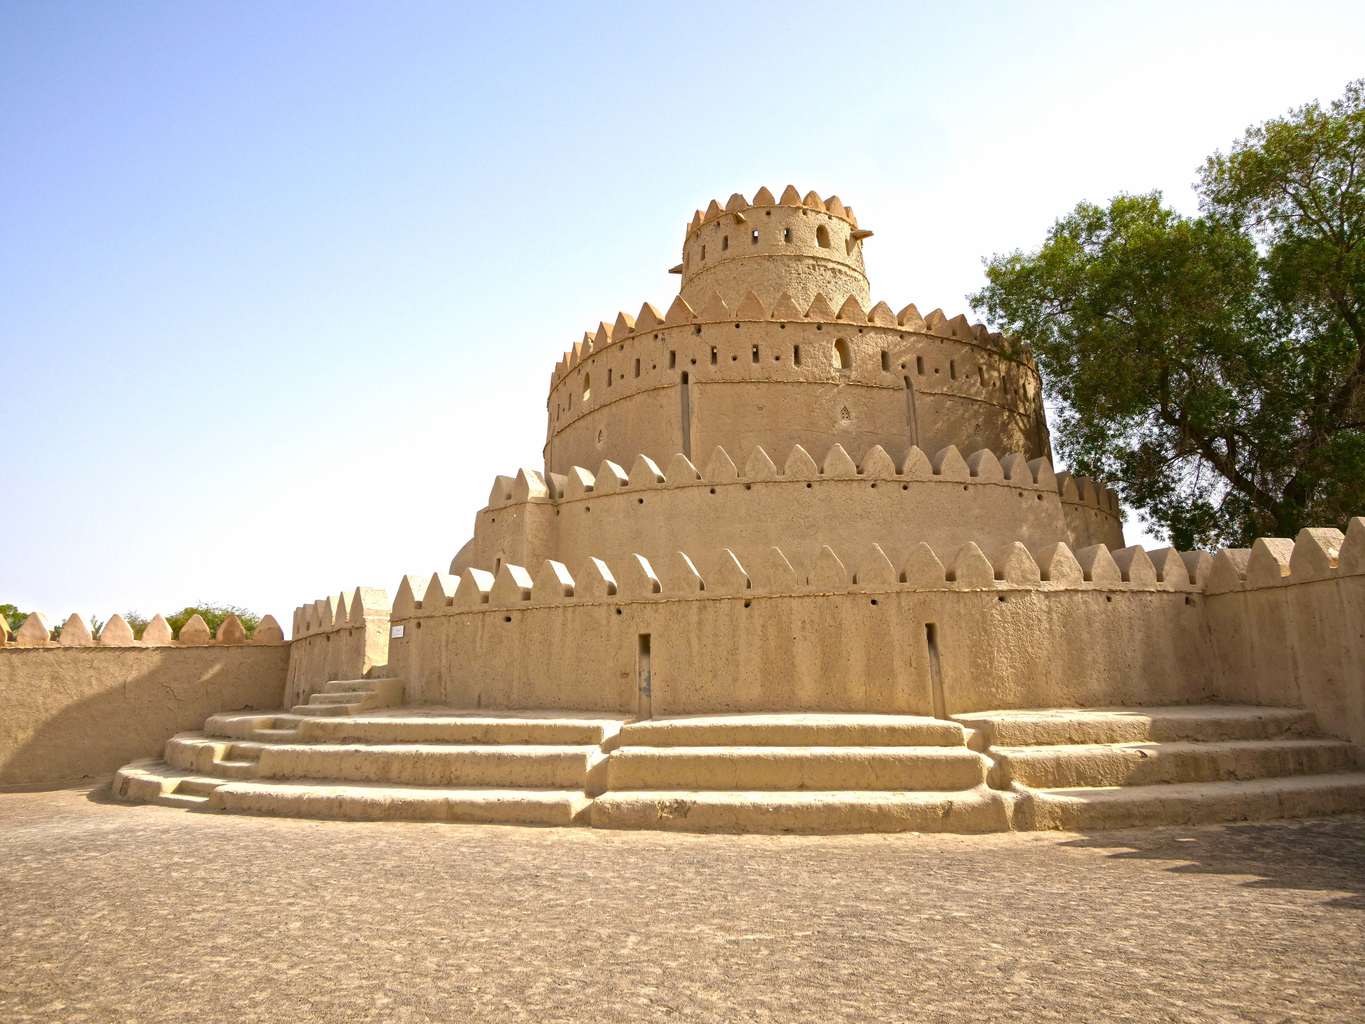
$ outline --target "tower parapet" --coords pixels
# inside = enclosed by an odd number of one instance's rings
[[[868,281],[863,263],[862,242],[873,233],[859,227],[851,208],[845,207],[836,195],[824,201],[813,191],[802,197],[789,184],[777,200],[767,188],[760,188],[751,204],[742,194],[733,194],[723,208],[714,199],[705,211],[697,210],[688,227],[683,248],[683,262],[673,269],[682,275],[681,297],[696,309],[716,293],[731,307],[737,307],[751,291],[769,309],[784,292],[804,311],[819,293],[832,300],[837,308],[851,295],[865,308],[871,305]]]

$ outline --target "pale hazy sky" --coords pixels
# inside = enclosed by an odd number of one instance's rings
[[[865,250],[874,299],[962,312],[989,253],[1037,245],[1050,223],[1079,200],[1158,188],[1185,210],[1200,160],[1253,123],[1313,98],[1331,99],[1365,70],[1365,3],[812,4],[782,3],[568,5],[371,3],[69,3],[11,0],[0,6],[0,401],[8,446],[0,471],[0,599],[48,614],[170,611],[198,599],[243,604],[287,621],[294,605],[361,584],[395,587],[401,574],[443,570],[468,535],[495,475],[540,462],[548,377],[561,352],[599,320],[671,300],[684,226],[695,207],[764,185],[839,194],[877,234]]]

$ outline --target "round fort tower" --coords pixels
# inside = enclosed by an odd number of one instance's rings
[[[935,311],[922,316],[912,304],[893,314],[891,305],[871,302],[863,258],[864,242],[870,235],[836,196],[822,202],[813,191],[803,198],[789,185],[778,202],[763,188],[750,204],[739,194],[695,213],[684,236],[681,293],[664,314],[646,303],[636,318],[622,312],[611,324],[603,322],[560,360],[551,382],[544,461],[547,473],[565,473],[573,466],[595,466],[605,458],[626,465],[640,452],[661,461],[680,451],[692,458],[721,445],[741,459],[755,446],[783,453],[799,443],[819,461],[837,443],[857,459],[877,444],[896,455],[915,445],[931,452],[953,443],[965,451],[987,448],[1038,457],[1050,454],[1039,379],[1031,359],[985,329]]]
[[[870,233],[836,196],[826,200],[788,186],[777,200],[765,187],[750,202],[738,194],[695,213],[684,234],[680,293],[663,312],[650,304],[600,323],[560,359],[551,376],[543,467],[498,479],[471,542],[456,556],[451,570],[596,557],[666,558],[680,550],[723,547],[753,559],[774,546],[812,559],[824,545],[840,554],[870,543],[956,545],[967,541],[1122,545],[1117,503],[1109,492],[1088,482],[1054,478],[1039,375],[1027,350],[963,317],[871,300],[862,252]]]
[[[751,205],[739,193],[731,197],[723,210],[714,200],[705,212],[697,211],[688,227],[683,248],[683,262],[673,269],[682,275],[681,297],[696,309],[705,303],[714,292],[734,308],[751,292],[770,310],[785,292],[803,312],[820,293],[838,309],[850,295],[865,308],[870,307],[868,282],[863,262],[862,244],[873,232],[859,228],[852,210],[834,196],[823,202],[812,191],[803,200],[790,185],[778,202],[766,188],[760,190]]]

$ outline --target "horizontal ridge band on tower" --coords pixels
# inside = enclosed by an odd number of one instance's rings
[[[804,313],[785,291],[768,310],[752,290],[733,309],[715,292],[696,310],[678,295],[663,316],[647,301],[635,318],[621,311],[612,325],[602,320],[594,332],[585,332],[582,339],[566,351],[554,369],[553,379],[557,381],[590,356],[634,336],[682,325],[741,321],[758,322],[799,322],[867,325],[944,338],[990,349],[1011,358],[1033,367],[1026,347],[980,323],[970,324],[962,313],[950,318],[939,308],[922,317],[913,302],[894,314],[886,301],[879,301],[866,311],[852,295],[836,310],[825,294],[817,294]]]
[[[840,444],[835,442],[819,465],[803,446],[795,444],[781,466],[760,446],[753,446],[741,471],[725,448],[716,445],[701,470],[682,453],[674,453],[665,470],[645,454],[637,455],[629,472],[616,463],[605,459],[595,472],[574,465],[566,474],[545,474],[531,467],[522,468],[515,477],[499,475],[490,492],[487,508],[498,508],[517,503],[569,499],[630,489],[726,484],[747,482],[840,480],[939,481],[963,483],[997,483],[1058,493],[1064,503],[1084,505],[1117,517],[1119,510],[1118,496],[1099,481],[1066,473],[1054,474],[1048,458],[1027,459],[1020,453],[1008,453],[1001,459],[988,449],[980,449],[964,459],[955,445],[946,446],[930,458],[916,446],[910,446],[900,465],[878,444],[866,452],[859,467]]]

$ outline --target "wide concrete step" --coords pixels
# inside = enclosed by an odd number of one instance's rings
[[[172,792],[176,795],[186,795],[203,797],[207,798],[225,782],[222,778],[191,777],[181,780]]]
[[[983,756],[964,747],[885,747],[821,746],[809,747],[743,746],[735,747],[623,747],[610,754],[607,764],[607,790],[910,790],[950,791],[970,789],[984,783],[988,764]]]
[[[757,714],[699,715],[628,723],[622,727],[619,740],[621,746],[680,747],[721,746],[964,746],[965,731],[959,723],[926,717],[882,714],[788,713]]]
[[[1004,788],[1013,782],[1044,789],[1228,781],[1348,771],[1355,767],[1352,745],[1334,739],[1281,739],[1216,742],[1179,742],[1008,747],[992,747],[989,754],[995,761],[991,782]]]
[[[311,718],[299,721],[298,738],[305,742],[419,743],[551,745],[600,745],[608,741],[621,728],[621,719],[603,716],[579,716],[569,713],[559,717],[528,714],[521,715],[413,709],[409,711],[387,710],[373,714],[359,714],[341,718]]]
[[[374,679],[352,679],[350,680],[334,680],[324,683],[322,692],[327,693],[360,692],[371,692],[374,687]]]
[[[578,789],[441,788],[316,781],[312,782],[233,782],[217,788],[211,799],[212,805],[227,811],[295,817],[374,821],[383,820],[465,822],[534,825],[561,825],[586,824],[586,813],[591,801]]]
[[[226,780],[174,767],[159,759],[142,759],[123,766],[115,775],[111,784],[112,794],[118,799],[129,802],[162,803],[173,806],[208,806],[212,792]]]
[[[974,712],[954,715],[954,720],[973,729],[991,746],[1014,747],[1036,745],[1136,743],[1175,741],[1227,741],[1315,735],[1318,729],[1311,713],[1299,708],[1281,708],[1241,705],[1193,705],[1187,706],[1035,709]]]
[[[1025,791],[1016,808],[1016,827],[1077,831],[1260,820],[1293,817],[1310,817],[1365,811],[1365,771],[1262,779],[1246,781]]]
[[[175,792],[161,794],[151,801],[159,805],[194,810],[205,810],[210,809],[210,797],[205,795]]]
[[[262,713],[258,712],[229,712],[211,715],[205,722],[203,733],[208,736],[232,739],[256,739],[254,733],[274,727],[280,727],[282,718],[286,728],[291,727],[288,723],[297,721],[292,716],[284,717],[281,712]]]
[[[596,828],[651,829],[694,832],[834,834],[838,833],[915,832],[983,833],[1009,830],[1010,797],[983,787],[950,793],[864,791],[857,792],[691,791],[666,790],[609,792],[594,800],[591,810],[591,822]]]
[[[300,729],[296,726],[291,728],[274,727],[253,729],[249,735],[252,740],[264,743],[288,742],[300,739]]]
[[[396,678],[374,678],[361,681],[341,681],[348,683],[363,682],[365,687],[330,691],[325,688],[310,695],[308,703],[294,706],[292,714],[307,716],[352,714],[361,711],[398,705],[402,703],[404,688],[403,680]]]
[[[366,710],[371,706],[361,701],[353,701],[343,703],[327,703],[295,705],[291,710],[294,715],[307,717],[322,716],[341,716]]]
[[[316,692],[311,695],[308,702],[311,705],[357,703],[374,694],[372,689],[348,689],[343,691],[331,692]]]
[[[257,771],[257,760],[219,760],[214,762],[213,769],[215,774],[225,779],[236,780],[248,779],[256,777]]]
[[[285,744],[263,746],[254,772],[257,779],[322,779],[420,786],[585,789],[590,766],[603,755],[596,746],[397,744]]]

